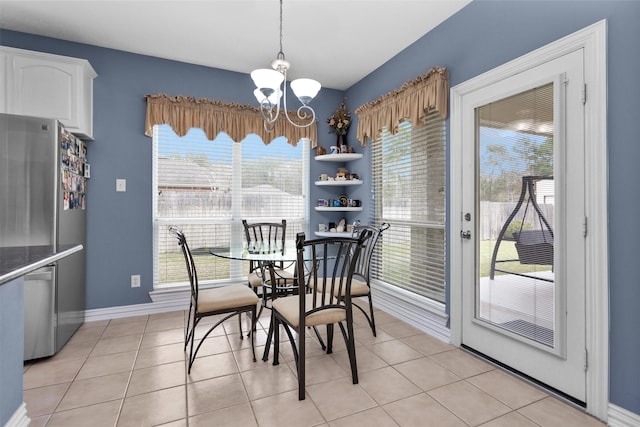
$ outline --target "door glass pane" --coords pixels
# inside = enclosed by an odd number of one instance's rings
[[[553,82],[477,108],[476,113],[478,206],[478,273],[476,295],[476,318],[508,330],[520,336],[550,347],[554,347],[554,215]]]

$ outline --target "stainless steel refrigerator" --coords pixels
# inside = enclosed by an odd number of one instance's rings
[[[5,114],[0,114],[0,247],[39,246],[70,244],[85,244],[86,226],[86,194],[88,169],[86,144],[64,129],[61,123],[55,120]],[[25,276],[24,298],[25,302],[25,329],[24,358],[28,360],[53,355],[64,345],[84,321],[85,301],[85,251],[81,250],[68,257]]]

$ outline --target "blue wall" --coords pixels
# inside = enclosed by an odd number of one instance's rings
[[[640,336],[635,325],[640,324],[640,278],[638,268],[638,255],[640,251],[640,228],[635,226],[640,208],[640,192],[629,184],[640,182],[640,146],[637,127],[640,99],[638,85],[640,25],[640,1],[514,1],[476,0],[348,90],[345,94],[352,104],[358,106],[377,98],[436,65],[448,67],[451,87],[603,19],[608,20],[608,138],[609,190],[608,211],[609,215],[610,323],[610,402],[640,415]]]
[[[640,415],[640,335],[635,327],[640,321],[640,284],[636,259],[640,249],[640,228],[635,225],[640,206],[640,191],[626,191],[632,182],[640,182],[640,145],[635,127],[640,106],[637,88],[637,71],[640,67],[640,50],[636,47],[640,36],[640,1],[517,1],[476,0],[347,91],[347,103],[351,110],[384,94],[436,65],[447,67],[450,73],[450,86],[455,85],[555,40],[603,19],[608,19],[608,102],[610,281],[610,402]],[[25,34],[0,30],[0,41],[3,45],[84,58],[90,61],[99,75],[95,82],[94,141],[90,146],[91,177],[88,200],[87,270],[88,274],[87,304],[89,309],[149,302],[148,292],[152,289],[151,139],[143,135],[145,94],[163,92],[173,95],[185,95],[252,104],[250,76]],[[313,103],[319,118],[319,143],[324,146],[333,145],[335,137],[329,134],[325,121],[337,106],[344,94],[339,91],[324,89]],[[357,146],[356,151],[365,152],[365,159],[347,165],[368,182],[369,149]],[[334,168],[311,161],[311,178]],[[127,193],[115,193],[115,178],[127,178]],[[352,193],[369,203],[370,187],[366,184]],[[142,288],[130,289],[130,274],[142,274]],[[311,201],[329,194],[312,186]],[[328,219],[312,212],[312,226]],[[350,145],[355,145],[355,130],[349,133]]]
[[[16,320],[24,318],[24,278],[21,277],[0,285],[0,425],[5,426],[23,403],[23,373],[24,345],[24,323]]]

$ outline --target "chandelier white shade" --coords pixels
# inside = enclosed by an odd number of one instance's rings
[[[311,79],[306,78],[297,79],[292,81],[290,85],[294,93],[303,105],[307,105],[317,94],[321,88],[321,85],[318,81]]]
[[[257,69],[251,72],[251,77],[258,90],[263,93],[267,97],[273,93],[279,91],[282,83],[284,79],[284,75],[277,71],[268,69]]]
[[[257,69],[251,72],[251,77],[256,87],[253,93],[260,105],[260,110],[263,116],[265,129],[269,130],[278,118],[281,108],[289,122],[296,127],[307,127],[315,122],[315,111],[308,105],[321,89],[321,85],[318,81],[306,78],[296,79],[290,83],[292,90],[302,105],[297,110],[298,121],[292,121],[288,114],[286,87],[287,83],[287,72],[291,64],[286,60],[282,48],[282,0],[280,0],[280,50],[272,64],[272,69]],[[279,104],[282,97],[283,103],[282,108]]]

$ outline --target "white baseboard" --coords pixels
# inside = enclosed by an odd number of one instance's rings
[[[26,405],[24,401],[17,409],[9,420],[5,423],[4,427],[28,427],[31,421],[27,414]]]
[[[608,406],[608,426],[613,427],[635,427],[640,426],[640,415],[627,410],[618,406],[614,405],[610,403]]]
[[[188,297],[186,301],[182,298],[178,299],[158,301],[150,303],[131,305],[89,310],[85,311],[85,322],[88,322],[136,316],[162,313],[181,310],[188,310],[189,306]]]
[[[444,311],[444,305],[440,305],[415,295],[416,294],[406,292],[396,287],[391,287],[382,283],[372,283],[372,292],[374,307],[378,308],[439,339],[447,343],[451,343],[450,336],[450,330],[448,326],[448,316]]]
[[[188,310],[190,297],[190,289],[189,285],[185,285],[150,291],[149,294],[152,302],[148,303],[131,305],[89,310],[85,311],[85,322],[114,319],[119,318],[162,313],[181,310]],[[221,286],[218,282],[215,286],[206,284],[202,285],[200,289]],[[232,284],[238,282],[228,282]]]

